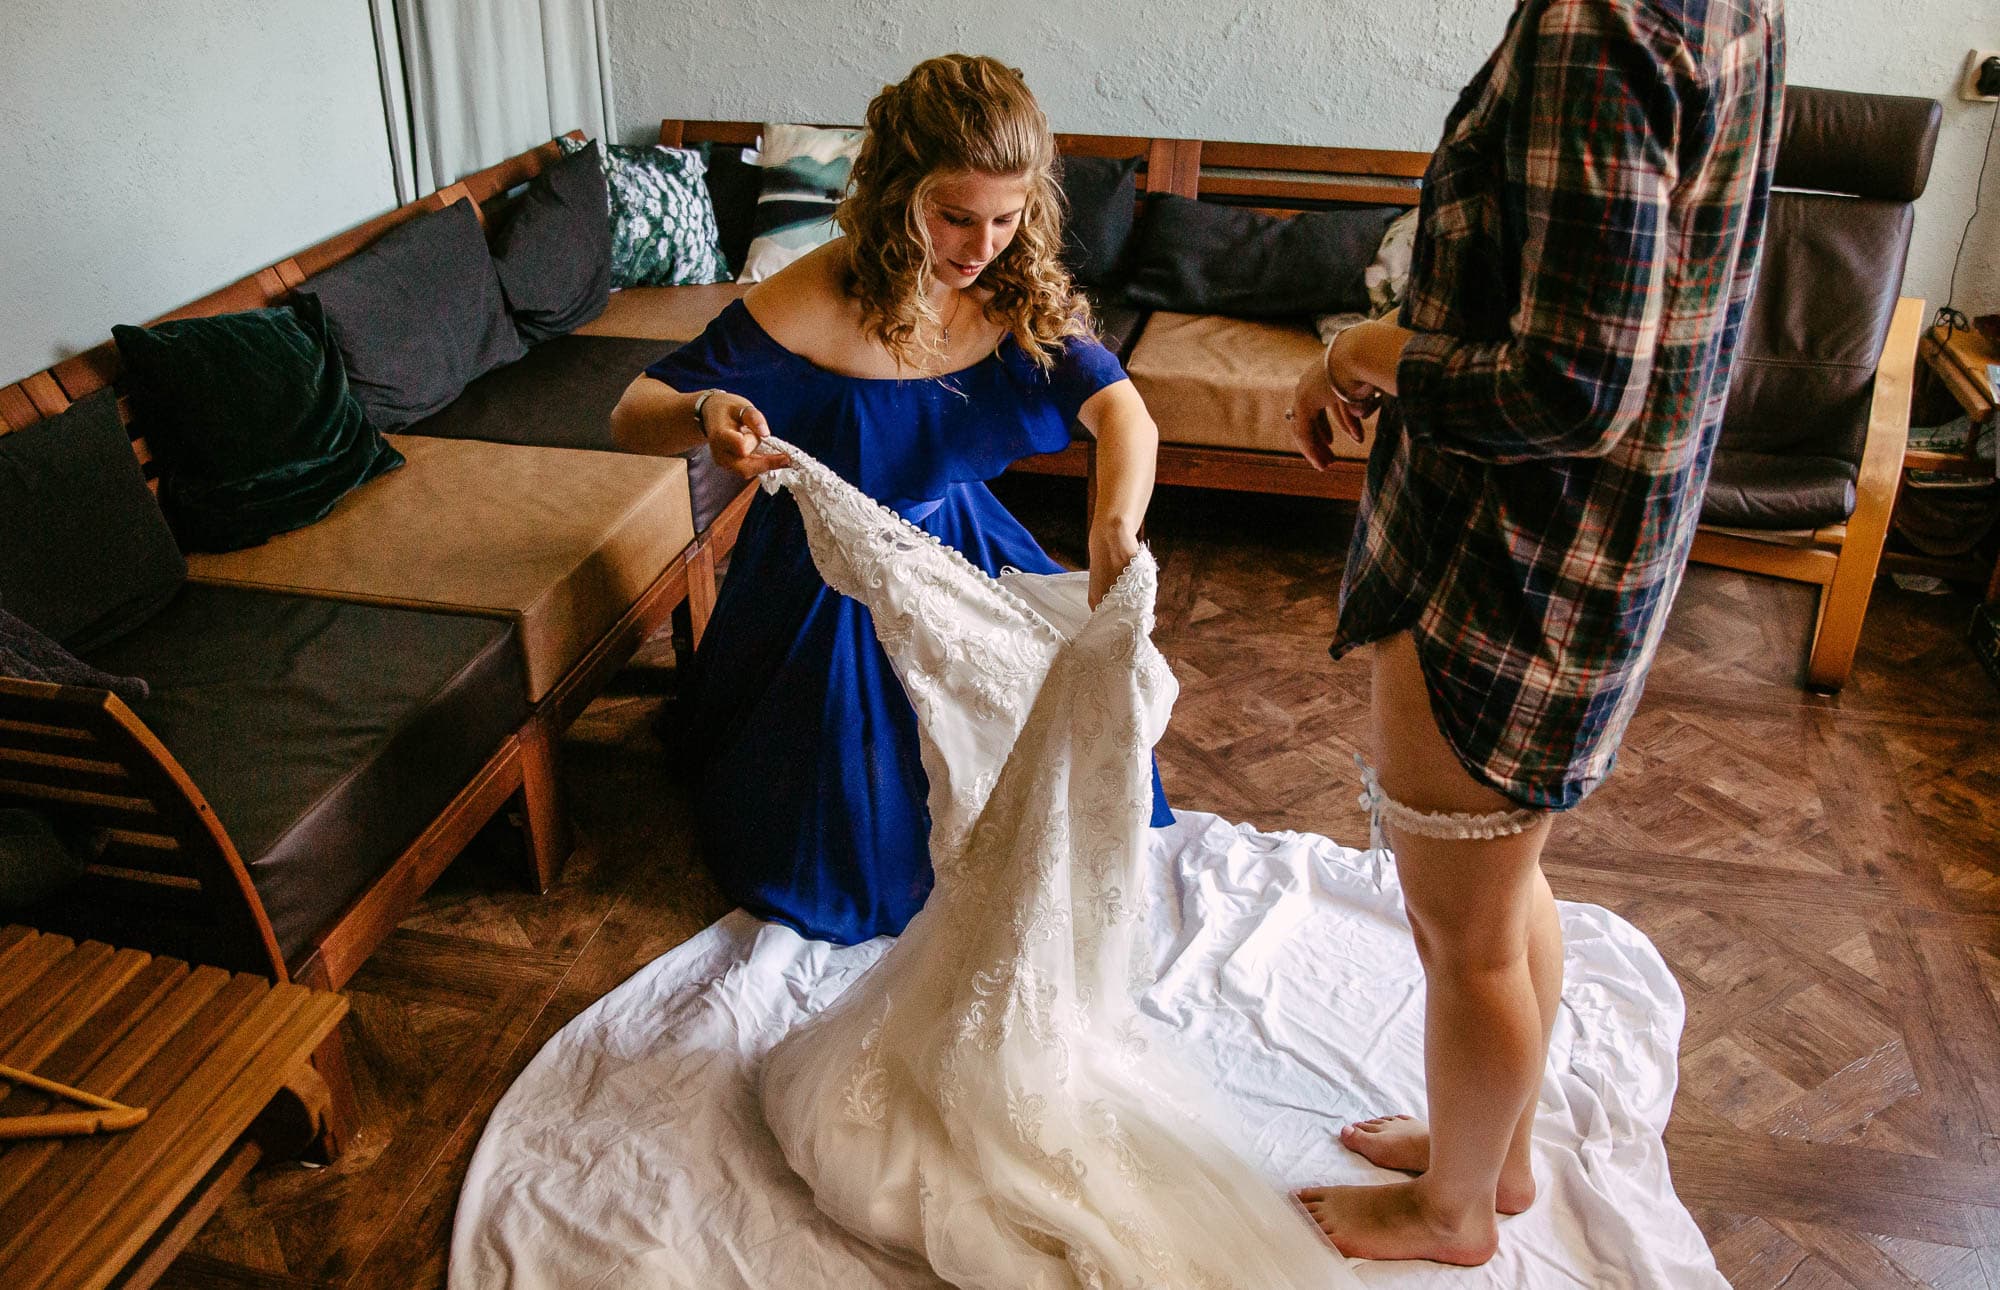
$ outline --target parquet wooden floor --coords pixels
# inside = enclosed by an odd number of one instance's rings
[[[1681,1089],[1667,1139],[1676,1185],[1738,1290],[1905,1287],[2000,1290],[2000,699],[1962,642],[1969,599],[1878,589],[1854,680],[1837,700],[1808,696],[1797,687],[1813,602],[1807,588],[1701,567],[1691,570],[1616,776],[1555,829],[1546,864],[1558,896],[1607,904],[1657,943],[1688,997]],[[636,969],[726,911],[689,852],[685,794],[648,726],[672,680],[664,651],[651,648],[580,721],[563,748],[565,778],[589,846],[549,896],[531,897],[492,849],[462,859],[352,985],[350,1033],[366,1128],[336,1167],[263,1169],[225,1206],[162,1284],[176,1288],[442,1285],[456,1191],[482,1123],[511,1078],[557,1028]],[[1184,688],[1159,758],[1173,800],[1230,817],[1355,839],[1365,834],[1349,757],[1365,734],[1366,664],[1326,656],[1349,518],[1335,504],[1169,491],[1156,502],[1152,530],[1164,570],[1158,637]],[[1005,479],[998,490],[1054,551],[1074,559],[1081,549],[1074,481]]]

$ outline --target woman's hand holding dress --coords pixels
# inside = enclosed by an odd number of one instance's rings
[[[772,433],[766,418],[749,400],[725,391],[716,391],[708,396],[702,407],[701,422],[712,456],[717,465],[746,480],[752,480],[769,470],[790,465],[790,459],[783,454],[763,451],[762,441]]]
[[[1098,468],[1098,484],[1089,533],[1089,606],[1094,609],[1139,549],[1139,534],[1153,489],[1159,443],[1157,428],[1130,379],[1120,379],[1101,388],[1081,405],[1076,419],[1095,437]]]
[[[1089,538],[1089,572],[1088,605],[1094,609],[1140,548],[1136,530],[1124,525],[1100,523],[1093,525]]]

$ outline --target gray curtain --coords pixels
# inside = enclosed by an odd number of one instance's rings
[[[392,8],[406,107],[407,167],[397,166],[414,182],[416,194],[426,193],[574,128],[602,139],[613,119],[604,0],[377,0],[379,6]],[[396,129],[394,95],[384,93],[390,104],[392,144]]]

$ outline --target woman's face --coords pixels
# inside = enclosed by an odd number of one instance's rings
[[[1011,243],[1018,230],[1029,192],[1027,175],[1003,176],[978,173],[959,173],[947,177],[932,187],[925,209],[925,226],[933,248],[935,278],[944,285],[959,288],[969,287],[984,269]]]

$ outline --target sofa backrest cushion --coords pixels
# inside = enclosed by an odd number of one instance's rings
[[[763,130],[758,163],[763,175],[751,242],[740,280],[760,282],[840,234],[833,217],[866,137],[859,129],[831,129],[795,124],[770,123]]]
[[[742,272],[753,236],[758,202],[763,180],[763,170],[755,162],[755,150],[733,145],[703,144],[699,150],[706,163],[703,181],[710,195],[717,224],[720,248],[732,276]]]
[[[1758,278],[1733,375],[1720,443],[1723,450],[1805,454],[1858,464],[1865,446],[1875,372],[1897,302],[1914,219],[1911,203],[1779,190],[1772,196]]]
[[[274,535],[304,526],[324,516],[352,488],[403,461],[368,422],[348,386],[341,359],[316,296],[305,296],[294,309],[282,307],[167,321],[148,328],[119,326],[113,332],[141,425],[160,469],[161,502],[185,550],[224,551],[256,545]]]
[[[538,175],[509,210],[494,244],[493,257],[506,304],[522,340],[530,345],[567,334],[602,313],[608,302],[611,278],[611,241],[606,184],[595,141],[581,152],[564,157]]]
[[[1925,192],[1942,115],[1942,106],[1933,99],[1794,86],[1786,88],[1783,133],[1773,181],[1779,187],[1832,192],[1899,202],[1914,202]]]
[[[474,377],[525,354],[525,348],[506,309],[500,282],[471,201],[462,201],[398,225],[366,249],[303,282],[296,295],[318,300],[345,363],[348,383],[375,430],[396,430],[447,405]]]
[[[1061,161],[1060,182],[1067,208],[1064,219],[1063,259],[1080,285],[1099,288],[1114,279],[1133,229],[1137,203],[1136,174],[1142,159],[1066,155]]]
[[[651,146],[610,145],[603,150],[612,250],[612,287],[698,285],[727,280],[730,268],[721,251],[713,202],[701,181],[706,166],[697,150]],[[586,145],[565,135],[556,141],[565,154],[580,152]]]
[[[187,575],[185,561],[146,483],[119,415],[115,391],[106,388],[75,403],[64,412],[0,437],[0,596],[1,606],[72,649],[89,649],[137,627],[174,596]]]
[[[1289,318],[1367,309],[1368,297],[1363,278],[1391,221],[1402,211],[1389,205],[1309,211],[1286,219],[1254,210],[1166,195],[1154,197],[1132,238],[1124,296],[1131,304],[1186,313],[1212,313],[1252,319]]]

